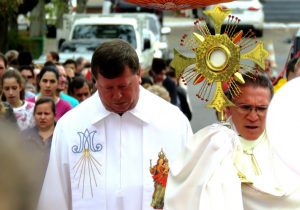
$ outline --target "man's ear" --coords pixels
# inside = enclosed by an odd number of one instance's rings
[[[137,72],[137,75],[140,76],[142,75],[142,69],[140,67]]]
[[[142,70],[143,69],[139,68],[136,75],[137,75],[139,80],[139,84],[143,83],[142,82],[142,77],[141,79],[142,74]]]

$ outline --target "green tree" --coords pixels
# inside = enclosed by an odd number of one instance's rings
[[[69,8],[70,0],[52,0],[52,2],[54,6],[54,11],[52,12],[56,19],[55,22],[56,27],[58,28],[62,28],[63,26],[63,15],[69,12]]]
[[[1,52],[5,52],[10,48],[14,47],[17,45],[16,40],[18,40],[18,29],[17,18],[18,14],[26,14],[27,12],[32,10],[38,2],[38,0],[0,0],[0,35],[1,33],[0,40],[0,50]]]
[[[19,8],[20,2],[17,0],[0,0],[0,35],[1,33],[0,40],[0,50],[1,52],[5,52],[7,50],[8,44],[8,36],[10,29],[9,31],[9,27],[10,23],[14,22],[15,17],[18,11],[18,6]]]

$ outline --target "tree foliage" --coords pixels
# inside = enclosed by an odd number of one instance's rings
[[[1,33],[0,40],[0,50],[1,52],[5,52],[9,46],[11,46],[10,40],[16,42],[18,33],[17,32],[17,18],[18,14],[24,14],[30,11],[35,7],[38,2],[38,0],[0,0],[0,35]]]
[[[1,33],[0,40],[0,50],[1,52],[5,52],[7,50],[8,42],[8,35],[9,31],[8,29],[11,22],[12,22],[18,11],[18,6],[19,8],[20,2],[17,0],[0,0],[0,35]]]
[[[20,0],[0,0],[0,16],[2,17],[6,17],[6,15],[8,15],[12,13],[16,13],[18,10],[18,8],[20,4]]]

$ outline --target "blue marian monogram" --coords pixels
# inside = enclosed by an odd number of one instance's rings
[[[87,128],[84,132],[78,132],[79,137],[80,141],[79,145],[72,146],[72,152],[76,154],[82,154],[80,158],[76,163],[73,168],[74,172],[74,179],[78,179],[77,183],[78,183],[77,187],[82,191],[82,199],[89,195],[93,198],[93,187],[97,187],[96,173],[101,174],[100,169],[102,165],[99,163],[92,153],[99,152],[101,151],[103,147],[102,144],[94,144],[94,138],[96,131],[89,132]]]
[[[72,148],[72,152],[75,153],[81,153],[86,149],[87,149],[94,152],[99,152],[101,151],[103,147],[100,143],[95,145],[94,144],[94,136],[96,132],[96,131],[89,132],[88,128],[87,130],[86,128],[85,132],[78,132],[78,134],[80,138],[80,143],[78,147],[78,145],[74,145]]]

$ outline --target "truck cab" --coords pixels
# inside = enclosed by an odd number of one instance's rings
[[[90,51],[90,57],[92,56],[93,50],[103,42],[118,38],[127,41],[136,51],[140,60],[140,64],[143,69],[149,69],[151,65],[155,52],[155,36],[151,30],[143,26],[143,20],[134,16],[127,16],[122,14],[118,15],[119,14],[98,15],[84,14],[82,15],[77,15],[72,22],[63,43],[59,46],[60,54],[71,53],[69,52],[77,53],[80,51],[79,44],[84,48],[88,43]],[[74,48],[70,47],[65,47],[69,45],[74,46]],[[92,44],[97,46],[90,46]]]

